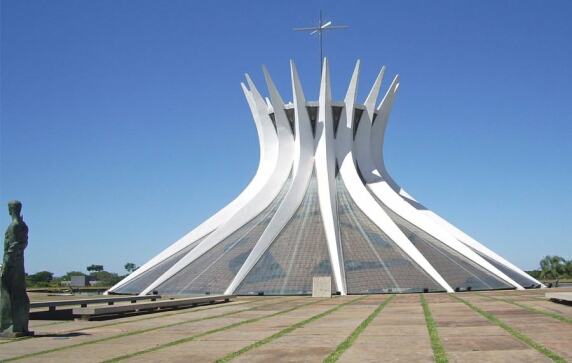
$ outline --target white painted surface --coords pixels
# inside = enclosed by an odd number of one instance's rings
[[[331,260],[338,290],[344,295],[347,293],[339,228],[339,224],[337,215],[335,173],[336,164],[334,134],[334,126],[331,107],[332,103],[331,96],[329,62],[324,58],[322,75],[320,87],[318,118],[316,124],[316,133],[315,166],[317,179],[319,203]]]

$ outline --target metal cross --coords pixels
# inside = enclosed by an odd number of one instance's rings
[[[323,38],[322,33],[328,30],[339,29],[345,29],[350,27],[346,25],[332,25],[332,20],[325,23],[323,21],[322,15],[322,11],[320,11],[319,22],[317,27],[313,27],[295,28],[292,30],[297,31],[310,31],[310,35],[318,34],[320,46],[320,66],[322,71],[323,53]]]

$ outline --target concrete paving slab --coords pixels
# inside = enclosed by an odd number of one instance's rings
[[[173,347],[166,350],[162,350],[124,360],[127,362],[159,362],[178,363],[201,362],[213,362],[213,356],[222,356],[240,349],[245,346],[254,343],[254,341],[245,340],[241,341],[239,340],[219,341],[215,340],[211,341],[206,340],[204,341],[196,341]]]
[[[403,351],[398,354],[394,352],[384,352],[382,356],[378,354],[375,349],[369,349],[374,347],[372,346],[367,346],[347,352],[340,358],[339,362],[344,363],[367,362],[375,363],[379,362],[383,363],[396,362],[403,362],[408,363],[412,362],[421,363],[430,363],[434,362],[431,352],[421,351]]]
[[[412,325],[377,325],[372,323],[368,327],[360,336],[424,336],[428,334],[426,324]]]
[[[443,338],[445,337],[468,336],[506,336],[507,333],[502,329],[497,326],[491,325],[484,326],[477,326],[455,327],[439,327],[438,330],[439,335]]]
[[[452,336],[450,335],[442,337],[443,344],[447,352],[460,351],[466,352],[467,351],[489,351],[510,350],[529,349],[528,345],[518,340],[507,334],[502,334],[498,334],[493,336],[482,336],[478,335],[468,336]]]
[[[497,351],[451,352],[448,354],[449,362],[468,363],[481,363],[485,362],[506,363],[548,363],[553,361],[533,349],[524,349],[522,350],[513,350]]]
[[[356,343],[341,356],[340,362],[433,362],[433,356],[428,334],[424,336],[360,336]]]
[[[323,361],[324,357],[328,355],[331,349],[329,346],[305,346],[292,347],[276,347],[273,351],[265,350],[261,350],[247,357],[241,356],[232,361],[235,362],[246,363],[253,362],[294,362],[292,363],[305,362],[310,363],[314,362],[318,363]]]

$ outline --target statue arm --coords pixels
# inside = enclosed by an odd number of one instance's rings
[[[13,255],[15,255],[19,247],[19,241],[15,237],[15,228],[9,228],[6,233],[5,238],[4,247],[3,266],[2,270],[4,271],[11,263]]]

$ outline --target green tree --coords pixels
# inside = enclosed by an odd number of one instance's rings
[[[98,287],[99,286],[112,286],[114,285],[121,280],[121,276],[120,278],[117,273],[113,273],[105,271],[98,271],[100,272],[95,272],[90,275],[96,279]]]
[[[138,267],[133,263],[129,262],[124,265],[125,270],[129,273],[131,273],[135,271]]]
[[[567,276],[572,278],[572,260],[567,260],[565,264],[565,269]]]
[[[104,269],[103,265],[98,265],[92,264],[86,268],[87,270],[88,271],[93,273],[94,272],[100,272],[104,270]]]
[[[28,280],[31,284],[35,284],[48,283],[52,281],[54,277],[52,272],[46,271],[41,271],[39,272],[28,276]]]
[[[566,260],[559,256],[545,256],[540,262],[541,272],[540,277],[544,279],[545,278],[557,279],[563,275],[565,271],[565,264]]]

